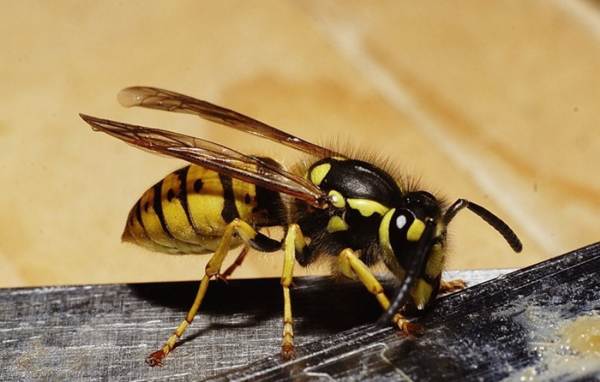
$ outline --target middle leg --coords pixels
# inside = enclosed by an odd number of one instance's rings
[[[284,259],[283,270],[281,280],[281,284],[283,289],[284,309],[282,343],[282,355],[283,359],[288,360],[294,357],[293,332],[293,323],[291,301],[290,292],[290,288],[293,278],[293,270],[295,262],[295,257],[296,253],[304,253],[306,247],[306,243],[300,227],[296,224],[291,224],[288,228],[284,241]]]

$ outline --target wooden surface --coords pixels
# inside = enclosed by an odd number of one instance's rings
[[[333,282],[331,278],[307,278],[297,282],[292,291],[295,324],[296,360],[282,363],[280,356],[282,297],[278,279],[234,280],[227,284],[216,282],[211,286],[200,313],[180,344],[166,359],[163,368],[151,368],[143,362],[146,355],[157,349],[181,320],[193,297],[198,284],[189,282],[9,289],[0,289],[0,380],[5,381],[56,380],[199,380],[212,377],[220,381],[326,381],[408,380],[429,381],[450,380],[473,381],[524,381],[594,381],[600,379],[597,345],[597,328],[577,333],[591,343],[587,353],[565,340],[565,327],[581,318],[600,320],[600,242],[513,273],[489,270],[453,272],[444,276],[448,279],[463,277],[470,287],[460,292],[439,298],[428,312],[416,321],[425,327],[424,335],[407,339],[391,327],[378,328],[373,324],[382,313],[373,296],[358,282]]]
[[[291,164],[298,156],[292,151],[185,116],[141,110],[124,110],[114,98],[122,87],[139,84],[165,87],[225,105],[318,143],[338,139],[381,154],[450,200],[465,197],[487,206],[508,221],[524,240],[525,252],[516,256],[489,227],[467,212],[452,223],[450,268],[520,267],[596,240],[600,232],[600,145],[598,101],[600,97],[600,11],[596,2],[572,0],[421,2],[302,1],[214,2],[184,1],[58,1],[5,2],[0,15],[0,99],[0,185],[0,286],[199,279],[207,257],[177,257],[155,254],[118,242],[129,208],[146,188],[183,163],[146,154],[91,131],[76,115],[81,112],[198,135],[249,153],[267,154]],[[280,273],[281,255],[254,255],[237,275],[243,277],[276,276]]]
[[[163,379],[176,380],[199,380],[227,372],[278,353],[280,348],[282,311],[281,290],[279,279],[239,280],[211,285],[204,306],[182,342],[165,361],[163,368],[151,368],[144,363],[145,356],[158,349],[183,318],[199,285],[191,282],[11,289],[0,289],[0,360],[3,366],[0,370],[0,379],[6,382],[32,380],[120,380],[125,381]],[[293,292],[295,319],[296,345],[305,345],[375,321],[382,312],[376,301],[361,284],[352,282],[335,283],[329,278],[306,279],[295,286]],[[463,277],[473,285],[497,276],[501,271],[492,270],[456,273],[449,277]]]
[[[211,381],[285,382],[290,381],[407,381],[521,382],[525,381],[548,382],[562,381],[581,382],[600,382],[600,353],[598,349],[598,326],[600,322],[600,242],[511,273],[474,287],[437,300],[430,312],[416,321],[426,328],[424,334],[416,338],[408,339],[389,328],[381,328],[371,325],[356,328],[305,346],[297,359],[288,363],[282,363],[275,357],[269,357],[240,369],[224,373]],[[587,345],[581,347],[576,345],[577,340]],[[578,326],[583,322],[589,322],[590,326]],[[578,327],[582,330],[573,331],[568,328]]]

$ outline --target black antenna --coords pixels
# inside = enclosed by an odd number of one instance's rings
[[[513,230],[503,221],[501,219],[485,208],[477,204],[465,199],[458,199],[447,209],[443,217],[443,221],[444,225],[448,225],[449,223],[459,211],[466,207],[480,217],[501,234],[506,241],[515,252],[521,252],[522,248],[522,243]]]

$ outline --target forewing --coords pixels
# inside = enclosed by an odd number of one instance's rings
[[[308,142],[247,116],[229,109],[222,107],[188,96],[178,93],[158,88],[150,87],[136,86],[123,89],[118,96],[119,102],[126,107],[139,106],[154,109],[193,114],[207,120],[231,127],[238,130],[274,141],[301,151],[321,157],[340,155],[331,150]]]
[[[319,208],[324,208],[326,204],[326,196],[323,191],[307,180],[255,157],[248,156],[226,147],[210,141],[164,130],[144,127],[94,117],[87,115],[79,114],[94,130],[104,132],[134,146],[151,152],[181,159],[238,179],[275,191],[284,193]]]

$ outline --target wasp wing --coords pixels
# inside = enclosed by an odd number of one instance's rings
[[[293,148],[316,156],[325,157],[339,155],[331,150],[306,141],[240,113],[189,96],[163,89],[151,87],[136,86],[123,89],[118,96],[119,102],[125,107],[139,106],[148,108],[196,115],[204,119],[224,125],[251,134],[274,141]]]
[[[306,179],[286,171],[281,168],[255,157],[248,156],[216,143],[198,138],[168,131],[123,123],[80,114],[81,118],[89,124],[94,130],[106,133],[134,146],[151,152],[181,159],[186,161],[215,171],[268,189],[286,194],[318,208],[324,208],[326,204],[326,196],[324,192]]]

